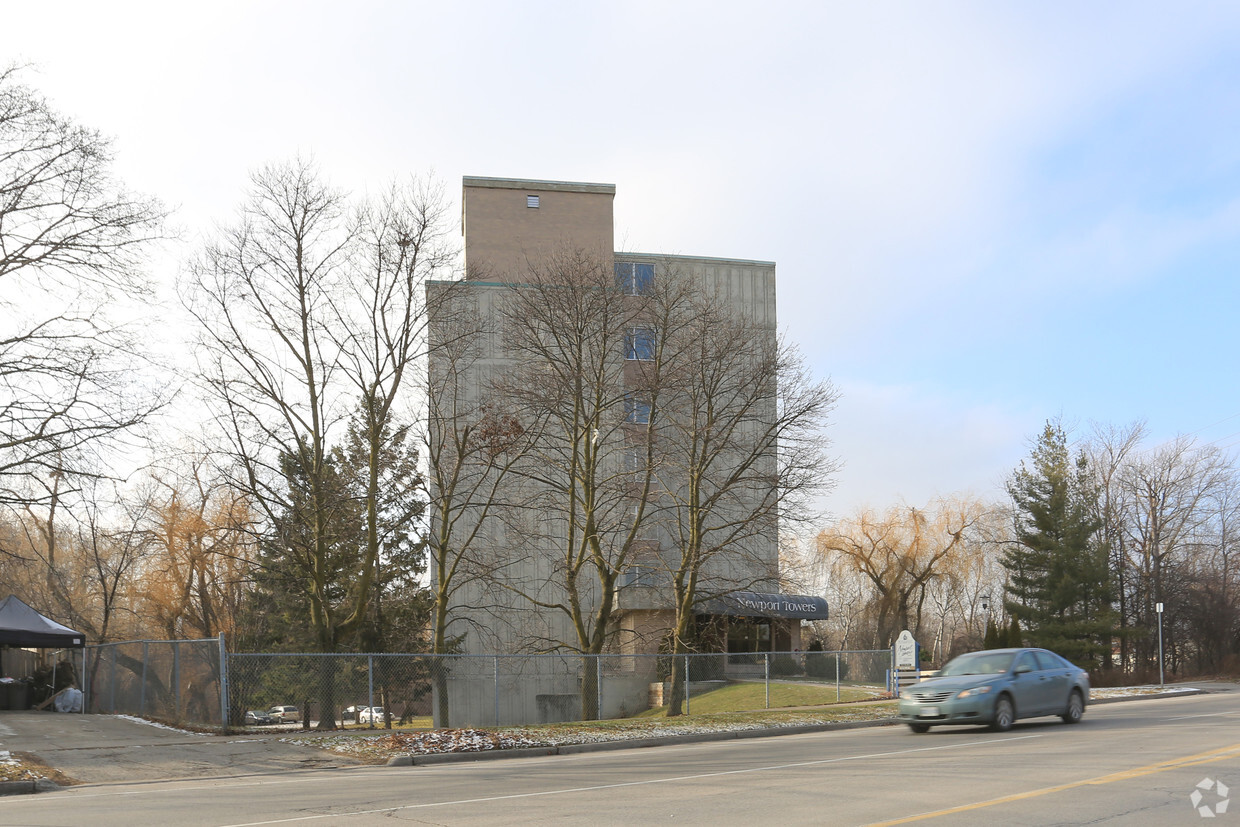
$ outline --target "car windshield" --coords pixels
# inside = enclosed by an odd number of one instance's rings
[[[1012,652],[980,652],[960,656],[952,660],[939,672],[939,676],[950,676],[1000,674],[1009,670],[1014,656]]]

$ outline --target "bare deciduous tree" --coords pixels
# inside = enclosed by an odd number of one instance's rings
[[[1122,470],[1122,484],[1126,492],[1125,547],[1133,577],[1129,608],[1135,623],[1147,633],[1134,641],[1136,657],[1145,664],[1153,664],[1156,650],[1156,603],[1165,603],[1168,631],[1173,630],[1188,598],[1185,565],[1209,529],[1210,509],[1206,506],[1217,497],[1230,476],[1226,459],[1216,447],[1197,447],[1192,439],[1182,436],[1162,446],[1134,457]],[[1175,634],[1165,640],[1174,667],[1180,649]]]
[[[1121,479],[1124,467],[1146,434],[1145,423],[1137,422],[1123,428],[1101,424],[1094,424],[1092,435],[1084,447],[1098,494],[1098,503],[1102,525],[1102,539],[1108,551],[1118,610],[1120,662],[1127,663],[1130,643],[1127,628],[1131,622],[1128,600],[1130,564],[1127,557],[1124,524],[1127,493]]]
[[[673,547],[667,561],[676,616],[671,631],[671,650],[675,655],[694,651],[693,624],[707,602],[739,589],[778,589],[778,535],[812,518],[809,503],[829,484],[835,465],[826,455],[825,423],[839,395],[830,382],[811,379],[799,354],[776,338],[775,331],[709,291],[705,285],[668,268],[655,289],[649,321],[653,326],[662,402],[657,427],[658,520],[671,534]],[[684,699],[683,674],[673,669],[668,715],[680,715]]]
[[[440,188],[416,179],[405,186],[393,186],[380,201],[362,208],[354,238],[353,264],[345,272],[345,288],[333,301],[338,318],[334,332],[341,355],[340,371],[358,401],[353,431],[364,468],[361,493],[365,514],[365,559],[382,566],[385,548],[422,518],[425,501],[419,498],[425,487],[421,479],[400,479],[386,473],[385,455],[413,438],[408,401],[417,380],[415,368],[425,353],[430,315],[426,299],[437,294],[427,289],[432,281],[449,275],[455,251],[446,241],[446,209]],[[373,583],[366,575],[355,584],[360,593],[368,591]]]
[[[486,592],[485,582],[496,570],[489,526],[509,516],[510,506],[502,494],[514,465],[522,459],[527,444],[525,431],[517,417],[498,402],[488,388],[478,386],[479,361],[496,336],[497,315],[491,300],[495,296],[479,295],[468,281],[429,285],[432,322],[430,328],[427,410],[422,442],[426,454],[429,525],[426,542],[431,564],[432,619],[431,649],[435,655],[449,654],[483,607],[478,597]],[[433,675],[436,684],[434,715],[436,726],[450,726],[451,713],[446,669],[438,668]]]
[[[571,249],[552,257],[519,282],[508,285],[503,298],[503,332],[513,363],[511,372],[493,383],[505,405],[510,405],[528,440],[528,449],[513,470],[527,480],[531,499],[516,506],[538,515],[540,529],[530,534],[538,547],[527,549],[530,561],[547,560],[554,577],[501,580],[532,605],[559,614],[568,626],[566,638],[531,638],[536,649],[564,649],[589,656],[603,653],[610,638],[618,578],[646,545],[642,530],[650,518],[650,492],[654,483],[654,425],[659,415],[658,363],[652,361],[626,377],[625,338],[643,324],[649,301],[647,296],[623,295],[617,288],[611,262]],[[591,667],[583,669],[582,704],[585,719],[598,717],[596,671]],[[631,470],[625,459],[633,448],[647,455],[642,467]],[[512,568],[535,565],[506,560]]]
[[[256,558],[253,516],[244,497],[213,475],[205,457],[191,457],[185,462],[151,472],[151,480],[142,498],[146,509],[145,529],[149,537],[150,550],[144,563],[142,581],[135,589],[135,601],[144,623],[160,630],[170,640],[214,637],[222,633],[233,640],[242,603]]]
[[[199,323],[200,376],[233,464],[232,486],[246,495],[269,527],[295,514],[302,530],[283,533],[288,561],[298,569],[296,580],[304,590],[317,651],[335,652],[342,636],[354,630],[364,617],[367,590],[351,589],[348,602],[334,600],[337,572],[330,563],[333,516],[340,505],[333,500],[330,438],[349,406],[338,375],[341,354],[330,330],[336,319],[332,301],[342,281],[353,233],[343,195],[323,184],[311,163],[297,162],[287,166],[269,166],[253,176],[251,197],[238,224],[223,231],[190,266],[186,305]],[[374,561],[362,560],[348,576],[368,577]],[[288,468],[295,467],[306,491],[296,492]]]
[[[984,524],[987,509],[975,500],[940,500],[927,509],[894,506],[881,516],[869,511],[863,511],[820,533],[818,539],[820,553],[838,557],[841,563],[863,574],[873,585],[877,625],[874,646],[888,647],[903,628],[920,638],[924,601],[930,581],[961,563],[961,558],[978,553],[974,531]]]
[[[115,321],[108,308],[118,299],[147,300],[152,292],[141,268],[148,245],[160,235],[164,213],[157,201],[128,194],[111,176],[112,149],[109,140],[59,114],[41,95],[19,82],[17,69],[0,71],[0,330],[0,504],[48,503],[55,484],[63,495],[65,480],[53,484],[51,475],[68,469],[67,463],[91,455],[147,420],[166,400],[166,394],[151,391],[138,380],[142,363],[140,340],[133,330]]]

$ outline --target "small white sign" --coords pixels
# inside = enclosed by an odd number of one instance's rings
[[[917,645],[915,640],[908,630],[903,630],[895,642],[895,664],[897,669],[917,669]]]

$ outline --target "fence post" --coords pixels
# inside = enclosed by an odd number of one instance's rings
[[[110,685],[109,694],[110,692],[110,706],[111,714],[116,714],[116,692],[117,678],[116,674],[117,664],[117,650],[118,644],[113,644],[111,648]]]
[[[173,641],[173,674],[174,696],[174,702],[176,706],[175,719],[181,721],[181,694],[179,652],[179,641]]]
[[[374,678],[373,659],[373,654],[368,654],[368,709],[370,710],[369,717],[370,728],[375,728],[374,723],[374,699],[373,676]],[[360,713],[355,713],[356,716],[360,718]]]
[[[770,710],[770,653],[764,653],[764,674],[765,696],[765,708]]]
[[[82,654],[82,670],[80,678],[80,682],[82,683],[83,691],[82,706],[81,713],[85,715],[87,707],[87,696],[86,692],[87,680],[87,647],[83,645]]]
[[[840,659],[841,653],[836,651],[835,658],[835,679],[837,694],[837,702],[841,701],[840,676]]]
[[[494,704],[495,726],[499,726],[500,703],[499,688],[499,657],[497,654],[494,658]]]
[[[687,653],[685,656],[684,674],[685,692],[685,714],[690,715],[690,677],[689,656]]]
[[[221,720],[222,726],[226,731],[229,724],[228,701],[227,658],[224,632],[220,632],[218,638],[220,670],[220,688]]]
[[[147,674],[149,654],[149,641],[142,641],[143,649],[143,662],[141,679],[140,700],[139,715],[145,715],[145,700],[147,681]]]
[[[603,699],[602,676],[602,671],[601,667],[603,654],[599,654],[595,656],[596,660],[596,683],[597,711],[596,716],[598,720],[603,720]]]

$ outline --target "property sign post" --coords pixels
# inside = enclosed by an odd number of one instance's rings
[[[918,668],[918,646],[916,641],[908,630],[904,630],[899,635],[893,647],[894,653],[894,687],[896,695],[900,695],[901,683],[901,672],[910,670],[915,673]],[[916,674],[912,680],[916,682]]]
[[[899,635],[895,644],[895,664],[897,670],[914,669],[918,668],[917,659],[917,643],[909,631],[904,629]]]

